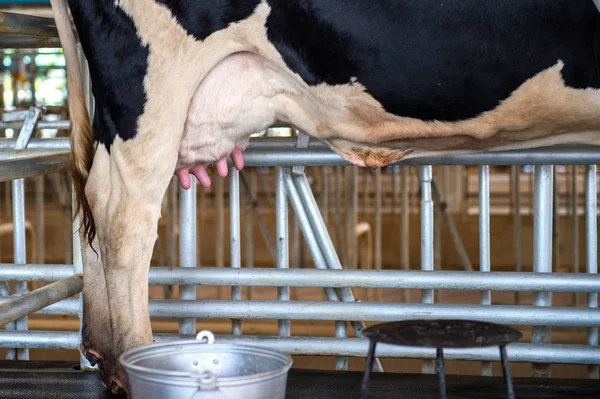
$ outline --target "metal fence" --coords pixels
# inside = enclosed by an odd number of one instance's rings
[[[420,271],[400,270],[380,270],[381,260],[375,260],[375,270],[344,269],[306,174],[305,167],[349,167],[348,163],[321,144],[301,135],[297,138],[255,138],[244,155],[246,167],[276,167],[275,192],[276,233],[273,248],[276,268],[242,268],[241,189],[246,186],[243,175],[232,167],[229,175],[230,267],[197,267],[197,188],[179,191],[179,268],[151,267],[149,283],[155,285],[180,285],[179,300],[150,300],[150,312],[153,317],[171,317],[180,319],[179,335],[157,334],[157,342],[195,334],[196,319],[231,319],[231,335],[219,337],[222,341],[269,346],[291,354],[336,356],[336,369],[348,368],[348,357],[365,357],[369,342],[360,336],[365,323],[419,318],[433,319],[464,318],[533,327],[533,340],[507,346],[510,361],[535,363],[534,375],[548,376],[549,364],[588,364],[590,378],[598,378],[600,359],[598,343],[599,312],[597,306],[600,278],[597,273],[597,187],[596,164],[600,162],[600,151],[596,148],[557,148],[526,151],[452,155],[413,159],[397,164],[416,166],[419,172],[421,230]],[[27,112],[5,118],[5,122],[20,129],[17,140],[0,140],[0,181],[12,181],[12,196],[14,231],[14,264],[0,264],[0,281],[17,282],[13,294],[6,283],[0,283],[0,325],[7,325],[0,333],[0,347],[9,349],[8,358],[27,359],[29,348],[77,349],[80,342],[80,331],[29,331],[26,316],[33,313],[82,316],[82,301],[71,297],[82,290],[82,271],[78,234],[73,235],[73,264],[57,265],[34,264],[26,259],[23,178],[66,170],[69,147],[66,139],[32,139],[33,130],[45,127],[39,120],[39,109],[33,108]],[[490,165],[535,165],[534,230],[533,272],[493,272],[490,260]],[[432,165],[473,165],[479,167],[479,219],[480,271],[440,271],[436,264],[435,203],[441,200],[432,177]],[[553,165],[585,165],[586,255],[586,273],[553,273]],[[421,290],[421,303],[364,302],[355,300],[354,288],[374,289]],[[290,220],[298,225],[316,269],[290,269]],[[335,323],[335,337],[291,337],[290,323],[295,320],[325,320]],[[377,356],[423,359],[423,372],[433,372],[434,350],[381,345]],[[499,361],[497,350],[491,349],[445,351],[447,358],[482,362],[482,374],[491,374],[490,362]],[[481,304],[473,305],[435,303],[437,290],[481,290]],[[587,328],[587,344],[557,344],[550,341],[552,327]],[[278,320],[278,336],[249,336],[244,334],[244,321],[252,319]],[[534,292],[534,305],[493,305],[493,292]],[[587,307],[552,307],[552,292],[576,292],[587,294]],[[290,287],[323,287],[326,301],[291,301]],[[381,244],[381,171],[375,173],[375,225],[375,255]],[[197,300],[196,286],[231,287],[230,300]],[[243,300],[241,287],[277,287],[277,300]],[[55,283],[28,293],[26,282],[39,280]],[[22,33],[40,34],[40,30],[27,27]],[[64,129],[68,124],[61,122],[47,127]],[[349,185],[356,184],[356,175],[350,174]],[[351,265],[355,260],[343,256]],[[169,210],[176,205],[171,198]],[[354,334],[347,336],[349,325]],[[82,367],[90,367],[83,358]]]

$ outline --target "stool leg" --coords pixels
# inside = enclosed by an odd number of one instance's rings
[[[503,372],[503,375],[506,387],[507,387],[508,399],[515,399],[515,395],[509,366],[508,359],[506,351],[506,346],[502,345],[500,348],[500,354]]]
[[[370,376],[373,366],[375,358],[375,352],[377,341],[373,339],[374,340],[370,340],[369,348],[366,363],[361,389],[360,399],[367,399],[368,393],[368,389]]]
[[[446,392],[446,387],[444,370],[444,366],[443,349],[441,348],[437,348],[436,353],[437,368],[438,382],[440,394],[440,399],[447,399]]]

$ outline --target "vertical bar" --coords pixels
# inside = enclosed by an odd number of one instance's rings
[[[36,263],[40,264],[44,264],[45,258],[45,226],[44,221],[45,209],[44,205],[45,185],[44,176],[35,176],[36,198],[36,258]]]
[[[374,240],[375,242],[374,255],[375,270],[382,270],[382,198],[382,182],[381,169],[379,168],[375,170],[375,207]],[[382,299],[382,294],[381,289],[376,289],[376,299],[380,302]]]
[[[229,190],[230,198],[230,240],[231,268],[241,268],[241,256],[240,233],[240,198],[239,171],[234,168],[230,168],[230,186]],[[232,320],[232,335],[242,335],[242,320]],[[231,288],[231,296],[232,300],[241,300],[241,287],[234,287]]]
[[[329,190],[328,181],[329,177],[328,173],[328,167],[321,167],[322,177],[322,201],[321,212],[323,216],[324,222],[326,226],[328,225],[329,215]]]
[[[186,268],[195,268],[197,265],[196,228],[196,210],[197,205],[196,198],[196,194],[197,188],[196,179],[192,176],[190,189],[186,190],[179,186],[179,207],[180,211],[179,218],[179,267]],[[188,319],[183,319],[179,321],[179,333],[183,335],[196,335],[196,319],[190,318]],[[179,298],[182,300],[197,300],[196,285],[181,285],[179,289]]]
[[[246,209],[244,221],[245,222],[244,229],[244,246],[245,268],[254,268],[254,247],[253,232],[254,228],[253,217],[253,212],[259,213],[258,205],[255,209],[253,206],[253,202],[256,190],[256,175],[251,168],[249,175],[250,180],[248,183],[248,191],[246,197]],[[246,287],[248,298],[248,300],[252,300],[252,287]]]
[[[490,198],[489,175],[489,165],[481,165],[479,168],[479,225],[480,251],[480,272],[491,272],[490,255]],[[481,369],[481,374],[485,376],[492,376],[492,366],[490,362],[482,362]],[[491,291],[481,291],[481,305],[491,305]]]
[[[553,259],[554,263],[554,271],[561,272],[561,247],[560,243],[559,222],[560,190],[560,186],[558,180],[558,168],[555,167],[553,173],[553,205],[552,209],[553,225],[553,235],[554,251],[554,255]]]
[[[543,273],[552,273],[552,218],[553,196],[553,166],[547,165],[542,166],[535,166],[535,171],[534,220],[534,272]],[[550,327],[533,327],[532,343],[537,344],[549,344],[551,340],[551,331]],[[533,299],[533,306],[551,306],[552,300],[551,293],[547,292],[535,292]],[[550,377],[550,364],[533,364],[533,377]]]
[[[79,231],[80,225],[79,215],[74,220],[72,226],[72,238],[74,251],[73,254],[73,274],[83,274],[83,253]],[[83,293],[80,293],[78,303],[78,310],[79,328],[78,332],[79,336],[79,347],[82,342],[83,316]],[[96,369],[98,366],[92,366],[80,350],[79,358],[80,356],[80,366],[81,370],[87,370]]]
[[[347,244],[346,251],[347,255],[346,260],[346,267],[352,269],[356,269],[357,265],[356,258],[356,231],[358,203],[358,169],[354,166],[346,168],[347,188],[347,210],[346,214],[347,218],[346,220]]]
[[[289,255],[288,232],[288,211],[287,196],[285,188],[284,175],[284,170],[279,166],[276,170],[276,218],[277,240],[277,267],[281,269],[289,269]],[[289,337],[291,333],[289,320],[278,320],[278,336]],[[290,301],[290,291],[289,287],[278,287],[277,293],[278,300],[285,301]]]
[[[421,271],[434,271],[433,246],[433,206],[431,185],[432,179],[432,166],[419,166],[420,173],[421,189],[422,196],[421,205]],[[422,290],[422,304],[434,304],[434,290]],[[430,360],[424,360],[422,366],[422,372],[428,374],[433,374],[434,370],[434,361]]]
[[[410,208],[409,204],[410,182],[409,167],[404,165],[401,169],[401,189],[402,193],[401,198],[401,230],[400,235],[401,243],[401,266],[403,270],[410,270]],[[407,302],[410,299],[408,290],[402,290],[402,298],[403,302]]]
[[[15,265],[26,265],[26,243],[25,218],[24,179],[12,180],[12,195],[13,217],[13,223],[14,229],[13,233],[14,251],[14,261]],[[27,293],[27,282],[15,282],[15,290],[17,295],[22,295]],[[16,330],[20,331],[24,331],[28,330],[28,318],[25,317],[16,321]],[[17,360],[28,360],[30,352],[26,349],[17,349]]]
[[[597,247],[597,179],[597,165],[588,165],[585,172],[586,190],[586,229],[587,233],[586,246],[586,271],[590,274],[598,274]],[[587,332],[587,343],[591,346],[598,346],[598,328],[589,328]],[[596,365],[590,365],[588,369],[588,377],[591,379],[600,379],[600,366]],[[587,299],[588,307],[593,308],[598,308],[598,293],[589,293]]]
[[[513,385],[510,369],[510,365],[509,364],[506,350],[506,346],[502,345],[500,348],[500,354],[503,373],[503,376],[505,383],[507,391],[507,399],[515,399],[515,395]]]
[[[334,182],[335,204],[335,228],[337,247],[338,252],[344,254],[344,246],[342,230],[342,186],[341,182],[342,178],[342,167],[338,166],[334,167],[335,171]]]
[[[215,256],[217,268],[223,268],[224,266],[224,216],[224,180],[217,176],[216,183],[215,197],[216,207],[216,232],[215,249],[216,253]],[[217,297],[222,299],[222,286],[217,286]]]
[[[521,205],[520,182],[520,166],[511,166],[511,172],[513,177],[512,181],[513,185],[514,207],[514,246],[515,268],[516,272],[522,272],[521,247]],[[515,292],[515,303],[520,305],[520,292]]]
[[[436,350],[436,360],[438,371],[438,382],[439,390],[440,396],[439,394],[440,399],[447,399],[446,389],[445,372],[444,364],[443,349],[438,347]]]
[[[175,267],[175,226],[177,214],[177,205],[178,181],[173,178],[167,192],[167,201],[168,217],[166,229],[166,261],[168,267]],[[172,293],[172,287],[167,286],[165,289],[165,298],[167,299],[171,297]]]
[[[572,243],[573,247],[572,256],[572,273],[579,273],[579,235],[578,200],[577,165],[573,165],[571,169],[571,210],[572,232]],[[575,291],[572,295],[572,300],[574,307],[577,303],[577,294]]]

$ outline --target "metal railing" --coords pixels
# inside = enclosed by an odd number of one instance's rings
[[[194,335],[197,318],[224,318],[232,320],[231,336],[219,337],[224,341],[269,346],[292,354],[336,356],[336,369],[347,369],[347,357],[365,357],[368,342],[359,336],[366,322],[424,318],[468,318],[535,327],[532,342],[510,345],[507,350],[510,361],[536,363],[534,375],[548,376],[548,364],[565,363],[590,365],[590,378],[598,378],[600,355],[597,330],[600,325],[597,296],[600,291],[600,278],[597,274],[597,209],[596,164],[600,163],[600,150],[594,147],[554,148],[525,151],[446,155],[411,159],[397,164],[418,166],[421,195],[421,271],[408,271],[408,258],[402,260],[403,270],[344,270],[304,170],[312,166],[347,167],[348,163],[319,142],[296,139],[252,139],[244,157],[247,167],[276,167],[275,207],[276,219],[276,268],[242,268],[240,185],[243,176],[232,168],[229,178],[231,268],[197,268],[196,188],[179,191],[179,268],[151,268],[149,284],[180,285],[179,300],[150,300],[150,315],[180,318],[179,335]],[[28,348],[79,348],[81,332],[28,331],[27,316],[32,313],[82,316],[82,298],[67,298],[80,290],[80,279],[83,272],[78,234],[73,235],[73,265],[45,265],[28,263],[25,254],[23,178],[66,170],[69,147],[67,139],[30,139],[34,128],[68,128],[68,123],[38,123],[35,108],[19,122],[5,122],[2,128],[21,128],[17,140],[0,140],[0,181],[12,181],[15,259],[14,264],[0,266],[0,280],[16,282],[17,292],[11,297],[7,284],[0,284],[0,320],[6,323],[6,331],[0,331],[0,347],[9,348],[8,358],[28,359]],[[535,165],[534,272],[494,273],[490,260],[489,165]],[[434,205],[441,200],[432,177],[432,165],[475,165],[480,167],[480,272],[447,272],[436,270]],[[586,165],[586,274],[552,273],[553,165]],[[422,291],[421,303],[357,302],[351,288],[417,289]],[[294,320],[327,320],[335,323],[335,337],[290,337],[290,322]],[[296,229],[289,223],[295,223],[304,238],[315,265],[315,270],[290,268],[289,242]],[[423,372],[432,372],[435,351],[382,345],[377,356],[423,359]],[[481,300],[479,305],[435,304],[436,292],[442,290],[481,290]],[[587,327],[587,345],[551,344],[551,327]],[[490,374],[489,362],[498,361],[497,350],[447,350],[446,358],[487,362],[482,365],[482,374]],[[243,335],[243,321],[256,318],[278,320],[278,337]],[[530,291],[535,293],[534,306],[492,304],[495,291]],[[578,292],[588,294],[587,307],[551,307],[552,292]],[[21,19],[19,32],[28,35],[29,44],[36,42],[35,36],[54,37],[53,28],[39,28],[50,21]],[[277,301],[242,300],[242,286],[278,287]],[[199,284],[231,288],[230,300],[198,301],[195,289]],[[327,302],[290,300],[290,287],[323,287]],[[52,285],[27,293],[25,282],[39,279],[56,282]],[[158,334],[157,341],[174,339],[179,336]],[[407,220],[402,217],[403,239],[407,238]],[[347,323],[352,326],[355,338],[347,338]],[[349,212],[355,212],[356,199],[349,202]],[[90,367],[82,357],[82,367]],[[408,248],[404,239],[402,254]],[[409,178],[403,168],[403,179]],[[288,204],[294,212],[288,215]],[[10,306],[11,312],[1,312]]]

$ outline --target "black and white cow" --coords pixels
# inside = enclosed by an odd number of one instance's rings
[[[67,61],[70,94],[68,99],[72,122],[72,170],[81,220],[84,249],[84,354],[100,366],[106,386],[115,391],[127,387],[125,375],[118,365],[118,356],[128,349],[153,342],[147,305],[148,271],[163,197],[174,172],[184,187],[190,187],[190,171],[205,187],[210,184],[205,167],[216,164],[220,176],[226,176],[229,156],[238,170],[243,167],[242,153],[251,134],[278,122],[290,124],[329,144],[334,151],[358,166],[379,167],[407,157],[434,153],[513,149],[568,143],[600,144],[600,15],[591,0],[211,0],[71,0],[51,0]],[[73,33],[68,20],[69,5],[90,68],[96,107],[92,124],[86,114]]]

